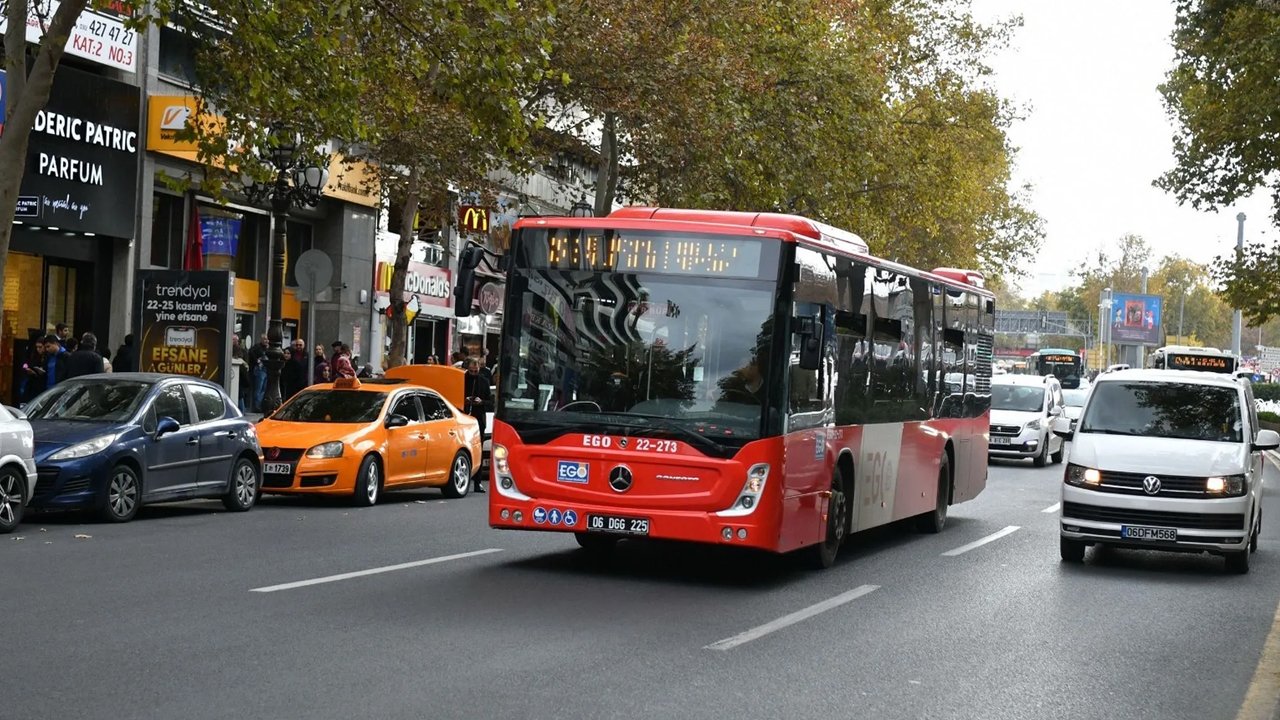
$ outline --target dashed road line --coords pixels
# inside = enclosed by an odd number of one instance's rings
[[[1061,502],[1057,502],[1041,511],[1043,513],[1056,513],[1061,507]]]
[[[705,646],[705,650],[727,651],[835,608],[871,593],[880,588],[875,585],[864,585],[807,607],[741,633]]]
[[[942,553],[942,556],[952,557],[957,556],[1011,534],[1020,529],[1020,526],[1007,526],[1001,530],[992,534],[975,541],[951,550]]]
[[[499,547],[480,550],[394,565],[375,568],[310,579],[251,589],[250,592],[267,593],[341,581],[355,578],[420,567],[501,552]]]

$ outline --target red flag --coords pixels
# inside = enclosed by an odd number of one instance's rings
[[[203,242],[198,207],[193,201],[192,208],[184,254],[183,269],[188,270],[200,270],[204,268],[203,253]]]

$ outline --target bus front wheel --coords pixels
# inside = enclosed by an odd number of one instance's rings
[[[827,506],[825,535],[823,541],[809,548],[811,564],[818,569],[830,568],[834,563],[849,526],[849,516],[851,499],[843,473],[838,468],[832,478],[831,491]]]

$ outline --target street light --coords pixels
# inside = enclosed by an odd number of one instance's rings
[[[592,206],[585,201],[584,197],[573,204],[570,211],[570,215],[573,217],[592,217],[594,214],[594,210]]]
[[[305,159],[299,156],[301,137],[282,124],[274,123],[268,133],[268,147],[260,152],[260,157],[276,171],[273,182],[260,183],[248,176],[242,178],[246,195],[253,204],[270,203],[274,226],[271,277],[273,282],[269,310],[268,336],[269,346],[266,358],[267,374],[263,410],[264,416],[273,413],[282,403],[279,380],[284,361],[282,324],[283,300],[287,254],[287,216],[292,206],[313,207],[319,203],[328,178],[327,169],[304,163]]]

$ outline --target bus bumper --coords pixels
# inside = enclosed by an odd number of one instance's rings
[[[563,501],[516,500],[492,491],[490,495],[489,522],[491,527],[497,529],[556,532],[591,533],[623,538],[645,538],[747,547],[777,552],[778,527],[761,508],[751,515],[739,516],[722,516],[713,512],[660,510],[629,508],[624,510]]]

